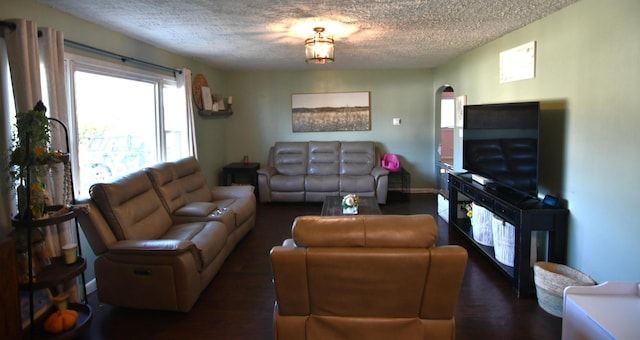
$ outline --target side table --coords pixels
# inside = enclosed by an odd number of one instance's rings
[[[411,177],[411,173],[404,168],[402,166],[399,171],[395,172],[389,172],[388,179],[388,194],[391,194],[393,192],[397,192],[400,199],[405,200],[408,198],[407,193],[408,195],[410,185]]]
[[[227,186],[235,184],[249,184],[254,186],[254,191],[257,197],[259,197],[258,193],[257,176],[257,171],[260,167],[260,163],[246,163],[239,162],[235,163],[231,163],[227,165],[223,168],[220,184]]]

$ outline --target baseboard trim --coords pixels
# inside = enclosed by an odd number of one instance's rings
[[[97,290],[96,279],[94,278],[85,284],[85,287],[87,295],[92,293],[96,291]]]
[[[408,193],[419,193],[417,194],[425,193],[429,194],[433,193],[437,193],[439,192],[438,189],[434,188],[408,188]],[[389,189],[388,192],[400,192],[403,190],[394,188],[395,189]]]
[[[410,188],[409,191],[411,193],[426,193],[430,194],[434,193],[438,193],[438,190],[434,188]]]

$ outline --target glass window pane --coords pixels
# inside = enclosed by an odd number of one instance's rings
[[[157,104],[156,85],[153,83],[81,71],[74,71],[75,107],[78,130],[78,158],[80,170],[80,195],[87,196],[90,185],[97,182],[107,181],[153,164],[157,163],[156,132],[156,108]]]
[[[172,85],[165,84],[163,91],[164,118],[166,154],[165,159],[169,161],[177,160],[190,155],[190,148],[188,128],[188,119],[185,108],[186,104],[184,90]]]

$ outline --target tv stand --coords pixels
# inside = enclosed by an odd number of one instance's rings
[[[546,261],[565,264],[565,251],[567,236],[567,209],[548,207],[539,202],[523,204],[521,200],[514,200],[512,195],[495,190],[491,190],[473,181],[470,174],[459,174],[449,173],[449,225],[460,232],[467,239],[483,254],[498,267],[501,272],[508,277],[517,296],[530,295],[535,294],[535,287],[531,262],[531,231],[545,231],[548,235],[547,249],[545,255]],[[515,227],[515,244],[514,248],[515,256],[513,267],[507,266],[497,261],[495,257],[494,248],[477,243],[472,235],[470,222],[468,218],[458,218],[457,214],[459,193],[465,196],[474,202],[486,208]]]

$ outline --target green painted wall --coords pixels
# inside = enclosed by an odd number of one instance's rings
[[[234,115],[220,124],[226,124],[228,133],[226,146],[228,161],[240,161],[243,155],[248,155],[250,159],[266,164],[269,148],[277,141],[342,140],[370,140],[379,143],[381,151],[401,154],[403,165],[412,173],[412,188],[433,188],[435,184],[433,159],[435,148],[433,144],[434,125],[431,71],[424,69],[400,70],[322,71],[322,66],[309,66],[319,71],[279,72],[233,72],[227,74],[227,89],[234,97]],[[291,94],[297,93],[355,92],[370,91],[371,119],[371,131],[292,133]],[[401,126],[392,126],[393,117],[402,118]]]
[[[0,4],[0,19],[25,18],[65,31],[65,38],[121,54],[171,67],[189,67],[194,74],[203,73],[216,92],[234,96],[234,115],[228,118],[196,118],[196,130],[200,160],[212,184],[223,165],[247,155],[254,161],[265,163],[269,146],[279,140],[373,140],[379,142],[383,150],[400,154],[412,174],[412,188],[428,190],[435,187],[434,150],[434,99],[437,88],[450,83],[458,95],[466,95],[469,104],[531,100],[543,101],[543,170],[541,176],[542,191],[565,199],[571,211],[569,228],[568,261],[570,265],[592,276],[599,282],[609,280],[640,280],[640,246],[640,226],[635,217],[635,204],[639,201],[640,183],[636,178],[640,162],[637,132],[640,126],[639,106],[640,52],[639,25],[640,3],[636,0],[619,0],[612,2],[597,0],[583,0],[565,9],[472,51],[436,69],[396,70],[329,71],[310,66],[310,71],[288,72],[221,72],[197,61],[172,54],[38,4],[33,0],[3,0]],[[291,93],[346,92],[371,91],[372,130],[363,132],[291,133]],[[532,40],[537,42],[536,78],[501,85],[498,80],[498,53]],[[391,121],[396,116],[404,121],[400,127],[392,126]],[[455,154],[460,157],[459,140]]]
[[[635,214],[636,205],[640,200],[640,157],[638,132],[640,128],[640,61],[640,2],[636,0],[621,0],[613,2],[597,0],[583,0],[567,8],[472,51],[434,70],[434,84],[450,83],[458,95],[466,95],[468,104],[536,100],[543,101],[543,129],[541,191],[559,196],[567,202],[570,210],[568,252],[568,264],[590,275],[598,282],[622,280],[640,281],[640,224]],[[499,53],[529,41],[537,42],[536,78],[504,84],[499,83]],[[460,144],[458,140],[456,151],[460,158]]]

